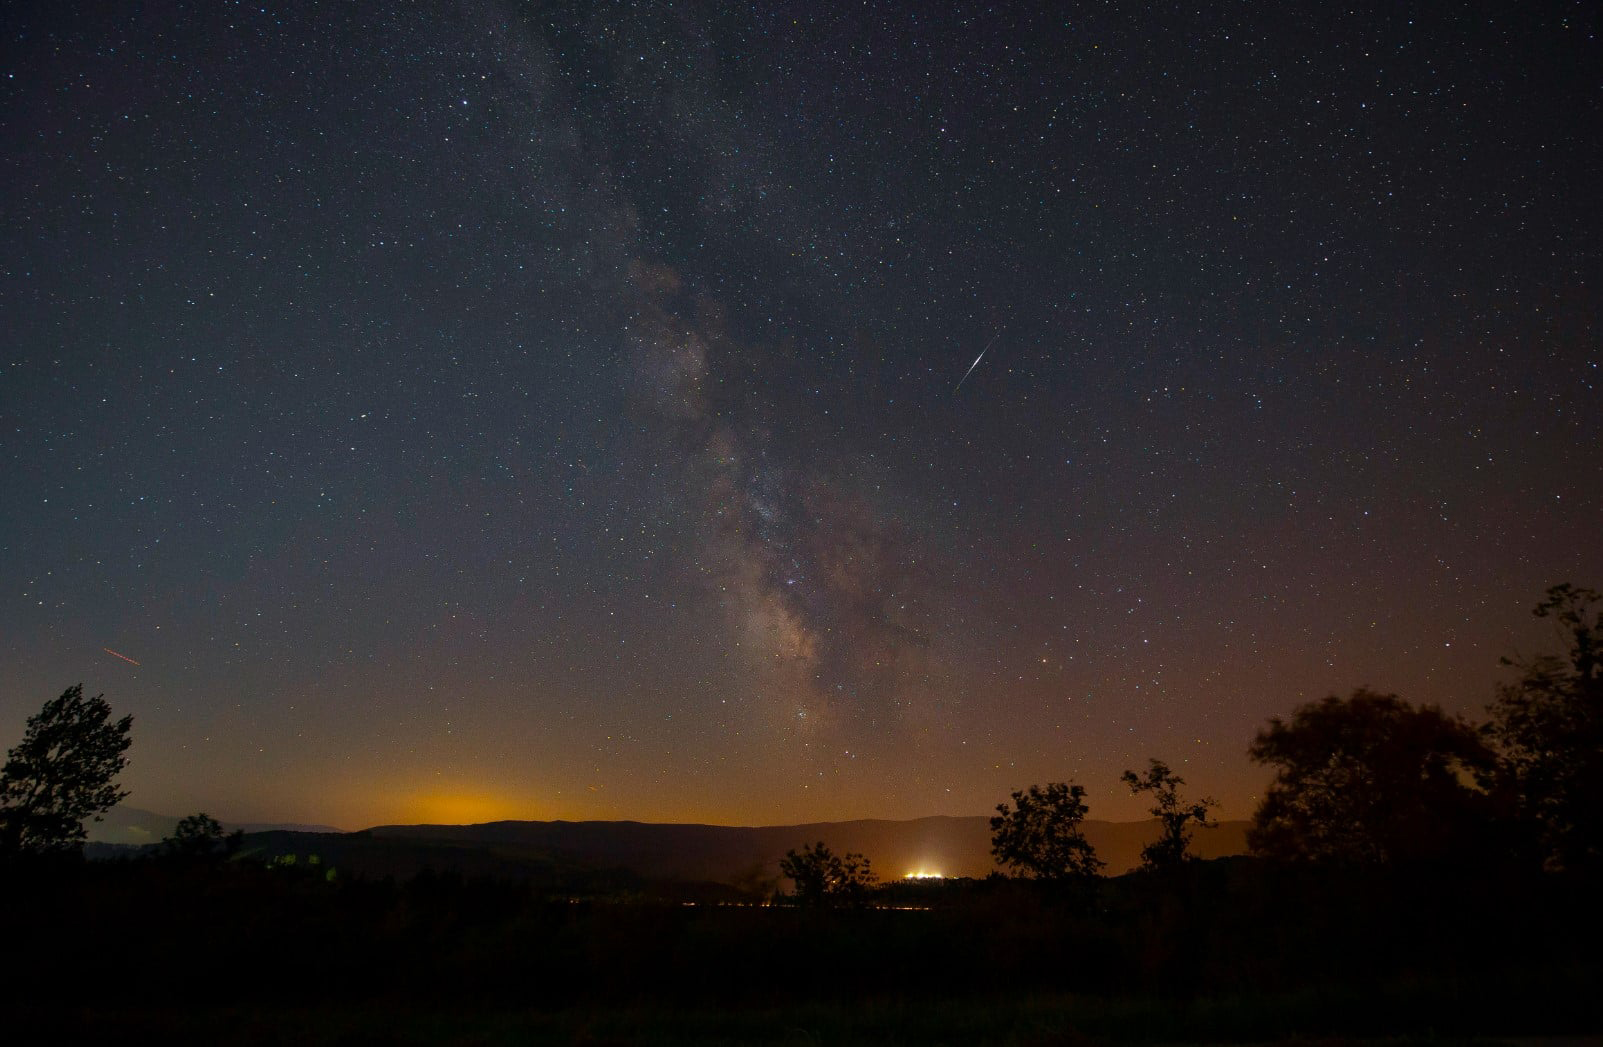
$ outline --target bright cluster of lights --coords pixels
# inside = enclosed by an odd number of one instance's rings
[[[937,880],[944,879],[944,875],[938,872],[920,870],[905,874],[904,879],[911,880]]]

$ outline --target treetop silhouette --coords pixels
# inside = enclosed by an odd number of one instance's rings
[[[1278,769],[1255,815],[1247,839],[1254,853],[1285,859],[1383,864],[1414,859],[1442,857],[1466,845],[1473,826],[1484,823],[1488,813],[1488,795],[1475,784],[1488,779],[1495,760],[1474,727],[1434,706],[1415,707],[1397,696],[1360,688],[1347,698],[1333,696],[1299,707],[1288,722],[1274,717],[1249,746],[1250,758]]]
[[[997,805],[998,815],[991,818],[993,854],[999,863],[1025,876],[1048,881],[1065,882],[1093,878],[1104,865],[1083,833],[1082,824],[1088,811],[1084,787],[1070,783],[1050,783],[1043,788],[1035,785],[1011,794],[1012,808],[1005,804]]]
[[[859,905],[866,901],[867,893],[877,881],[869,859],[853,851],[838,857],[821,841],[813,845],[804,846],[800,853],[791,849],[780,862],[781,873],[794,881],[797,903],[807,906]]]
[[[1528,658],[1504,658],[1502,663],[1521,670],[1520,680],[1499,686],[1486,733],[1501,755],[1499,786],[1522,821],[1531,828],[1542,859],[1552,867],[1603,869],[1603,595],[1593,589],[1564,584],[1551,587],[1533,613],[1554,622],[1565,651]]]
[[[1159,838],[1142,848],[1143,867],[1154,870],[1174,868],[1195,857],[1187,852],[1193,828],[1217,828],[1219,823],[1209,821],[1208,811],[1218,805],[1211,797],[1192,802],[1181,799],[1177,790],[1185,781],[1172,772],[1165,762],[1152,758],[1146,775],[1138,776],[1135,771],[1126,770],[1120,778],[1136,794],[1147,792],[1154,796],[1154,805],[1149,811],[1160,820],[1161,832]]]
[[[41,853],[71,851],[81,846],[86,836],[83,823],[86,818],[98,819],[129,794],[115,785],[115,777],[126,767],[132,716],[111,722],[111,709],[101,695],[85,699],[81,684],[70,687],[28,720],[24,739],[10,751],[0,777],[0,853]]]

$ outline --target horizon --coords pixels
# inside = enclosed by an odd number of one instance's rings
[[[189,814],[203,813],[214,817],[226,827],[257,826],[292,827],[289,831],[313,831],[331,829],[341,833],[358,833],[376,828],[410,827],[468,828],[507,822],[516,823],[525,822],[543,824],[618,824],[682,826],[738,829],[778,829],[866,822],[906,823],[935,819],[958,819],[989,818],[990,814],[931,814],[900,818],[870,817],[814,820],[801,822],[745,823],[738,824],[688,821],[656,821],[625,817],[600,819],[545,818],[541,819],[509,817],[470,822],[376,822],[353,829],[318,820],[268,818],[234,819],[204,809],[178,814],[155,811],[124,802],[111,809],[134,812],[167,820],[176,820]],[[1086,824],[1127,825],[1158,821],[1149,814],[1143,817],[1124,819],[1086,817]],[[1249,818],[1217,818],[1218,823],[1246,823]],[[95,822],[85,823],[93,842]]]

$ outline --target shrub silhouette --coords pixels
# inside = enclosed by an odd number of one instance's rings
[[[222,825],[203,812],[180,819],[172,835],[162,840],[161,851],[165,856],[181,860],[196,861],[221,860],[232,857],[240,848],[244,835],[242,829],[227,834]]]
[[[877,881],[869,860],[860,854],[850,852],[838,858],[821,841],[798,852],[791,849],[780,862],[781,872],[795,883],[797,902],[805,906],[861,905],[865,902],[869,891]]]

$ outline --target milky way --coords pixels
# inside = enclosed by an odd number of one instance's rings
[[[1473,715],[1490,700],[1499,655],[1551,642],[1527,613],[1549,583],[1603,583],[1600,374],[1600,15],[1585,3],[1455,12],[1208,6],[557,4],[163,6],[157,11],[26,5],[6,25],[0,266],[0,744],[44,701],[77,681],[135,718],[129,802],[163,812],[352,825],[421,819],[624,817],[749,822],[981,812],[1028,783],[1078,779],[1097,818],[1138,815],[1117,776],[1158,756],[1244,817],[1266,778],[1244,758],[1254,728],[1298,703],[1364,684]]]

